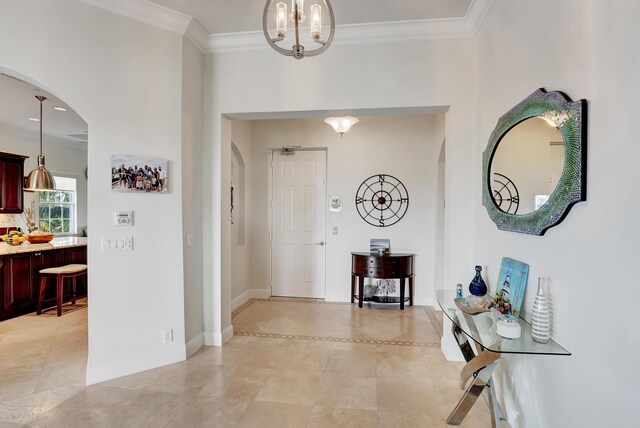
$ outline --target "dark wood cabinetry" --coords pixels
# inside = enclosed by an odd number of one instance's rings
[[[24,162],[27,157],[25,156],[3,153],[0,152],[0,214],[23,213],[23,196],[24,174]]]
[[[3,306],[4,312],[11,313],[21,313],[23,309],[35,306],[35,298],[36,294],[32,276],[32,255],[28,253],[25,254],[17,254],[3,258],[3,275],[4,291]]]
[[[0,317],[0,321],[35,311],[39,272],[41,269],[75,263],[87,264],[86,246],[65,248],[6,255],[0,257]],[[86,295],[87,285],[86,278],[78,278],[77,285],[77,295]],[[55,287],[48,287],[45,296],[45,303],[56,301]]]

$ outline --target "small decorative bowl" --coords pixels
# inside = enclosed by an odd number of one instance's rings
[[[484,296],[480,297],[471,295],[466,298],[462,297],[456,297],[454,301],[457,307],[464,312],[468,314],[473,315],[484,312],[488,311],[492,305],[491,301],[488,297]]]
[[[8,245],[13,246],[17,246],[21,245],[24,241],[15,242],[11,239],[9,239],[5,241]]]
[[[47,243],[51,241],[54,237],[54,234],[41,234],[37,235],[29,234],[31,235],[27,235],[27,239],[30,243],[34,244],[41,243]]]

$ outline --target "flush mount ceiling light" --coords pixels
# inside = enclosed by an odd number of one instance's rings
[[[325,119],[324,122],[328,124],[333,127],[333,129],[341,135],[341,137],[347,132],[348,132],[353,125],[359,123],[359,119],[351,116],[347,116],[345,117],[330,117]]]
[[[30,191],[50,191],[55,190],[55,181],[52,175],[45,167],[45,158],[43,154],[42,146],[43,142],[42,131],[43,101],[47,98],[39,95],[35,97],[40,101],[40,154],[38,157],[38,167],[30,172],[26,180],[25,190]]]
[[[297,59],[301,59],[307,56],[315,56],[325,51],[332,43],[335,31],[335,21],[332,7],[329,0],[307,0],[306,3],[309,8],[305,10],[305,0],[291,0],[291,9],[289,10],[286,2],[275,0],[267,0],[265,6],[263,14],[263,30],[266,40],[273,49],[286,56],[292,56]],[[307,19],[306,11],[309,15],[308,27],[300,27]],[[289,32],[288,25],[290,20],[293,25],[293,32]],[[305,46],[318,46],[314,49],[305,49]]]

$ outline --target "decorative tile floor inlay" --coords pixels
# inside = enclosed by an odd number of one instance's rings
[[[29,315],[0,323],[0,428],[86,428],[139,427],[182,428],[186,427],[283,428],[362,427],[366,428],[447,427],[446,418],[460,397],[459,374],[464,364],[446,361],[436,344],[440,341],[434,323],[442,313],[430,313],[431,308],[408,308],[404,311],[366,308],[358,309],[356,305],[327,303],[320,300],[277,299],[252,300],[235,311],[234,325],[243,330],[222,347],[204,347],[188,360],[90,386],[84,386],[87,351],[87,308],[66,313],[62,317]],[[462,423],[460,428],[483,428],[491,425],[486,405],[479,400]]]
[[[322,299],[290,298],[277,297],[265,299],[252,299],[235,309],[232,313],[235,335],[264,338],[377,345],[390,345],[439,348],[442,335],[442,323],[432,307],[423,307],[419,306],[405,307],[404,311],[393,309],[360,308],[349,302],[326,302]],[[331,314],[330,319],[321,314],[326,312]],[[317,308],[307,306],[317,304]]]

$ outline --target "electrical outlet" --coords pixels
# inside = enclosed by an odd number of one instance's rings
[[[332,233],[333,235],[337,235],[339,234],[339,230],[338,226],[334,226],[333,228],[332,226]]]
[[[163,344],[173,342],[174,339],[173,334],[173,329],[169,329],[171,330],[163,331]]]

